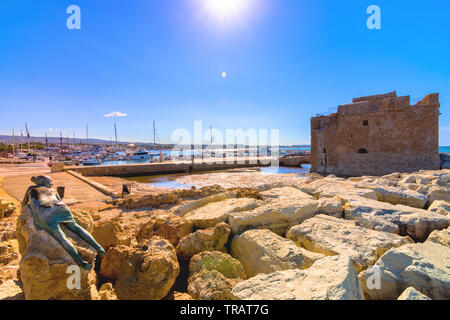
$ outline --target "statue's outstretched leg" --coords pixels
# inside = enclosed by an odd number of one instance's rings
[[[60,224],[54,224],[47,226],[46,231],[50,233],[63,247],[75,261],[77,264],[87,270],[90,270],[92,267],[92,265],[81,258],[77,250],[73,245],[67,238],[63,231],[59,225]]]
[[[94,248],[100,255],[104,255],[105,251],[100,244],[99,245],[96,241],[86,230],[76,223],[64,223],[65,226],[70,230],[76,234],[82,239]]]

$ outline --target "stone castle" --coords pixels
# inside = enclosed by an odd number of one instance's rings
[[[355,98],[351,104],[339,106],[338,112],[327,116],[319,116],[311,118],[311,166],[311,171],[323,174],[334,174],[344,176],[383,175],[395,172],[412,172],[422,170],[439,170],[441,164],[439,154],[439,94],[431,94],[411,107],[410,96],[397,97],[396,91],[386,94]]]

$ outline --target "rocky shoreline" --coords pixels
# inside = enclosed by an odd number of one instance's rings
[[[0,220],[0,268],[5,275],[7,270],[15,270],[0,278],[0,299],[157,300],[161,299],[182,300],[260,300],[294,300],[431,299],[450,300],[450,170],[396,173],[381,177],[364,177],[342,178],[312,174],[301,177],[290,175],[261,176],[252,171],[215,173],[225,184],[184,190],[149,190],[145,185],[135,184],[132,194],[123,199],[117,199],[97,210],[72,209],[75,220],[89,232],[107,252],[103,258],[68,230],[66,234],[85,260],[96,266],[91,271],[81,270],[78,289],[68,288],[69,271],[74,262],[58,243],[44,231],[36,229],[27,208],[9,218]],[[201,176],[202,182],[211,182],[214,174]],[[196,178],[188,176],[183,183]]]

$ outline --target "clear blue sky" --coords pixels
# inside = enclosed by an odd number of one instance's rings
[[[9,134],[13,128],[18,131],[28,122],[32,135],[44,135],[51,128],[61,130],[67,135],[84,136],[85,124],[90,123],[90,137],[109,138],[113,136],[113,123],[117,122],[121,141],[152,141],[152,120],[156,120],[159,138],[163,142],[170,142],[170,133],[177,128],[193,129],[193,120],[200,120],[219,129],[234,128],[280,128],[281,144],[304,144],[310,141],[310,117],[334,107],[351,101],[352,97],[388,92],[396,89],[399,94],[417,98],[433,92],[441,92],[441,145],[450,145],[450,46],[449,1],[437,0],[382,1],[378,0],[240,0],[248,4],[242,10],[223,19],[206,8],[206,0],[57,0],[0,0],[0,134]],[[80,5],[82,15],[82,30],[66,29],[66,8],[72,4]],[[372,4],[379,5],[382,11],[382,30],[370,30],[366,27],[367,7]],[[127,117],[105,119],[104,115],[116,111],[127,113]],[[221,72],[227,72],[228,78],[221,78]],[[49,135],[60,135],[54,131]]]

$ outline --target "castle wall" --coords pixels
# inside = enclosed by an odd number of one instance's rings
[[[409,97],[395,97],[388,95],[369,97],[369,101],[359,98],[355,99],[356,103],[340,107],[338,113],[325,117],[316,117],[311,119],[312,144],[311,157],[312,172],[349,176],[374,175],[383,175],[395,172],[412,172],[422,170],[440,170],[439,143],[439,102],[435,95],[429,96],[416,106],[409,106]]]

